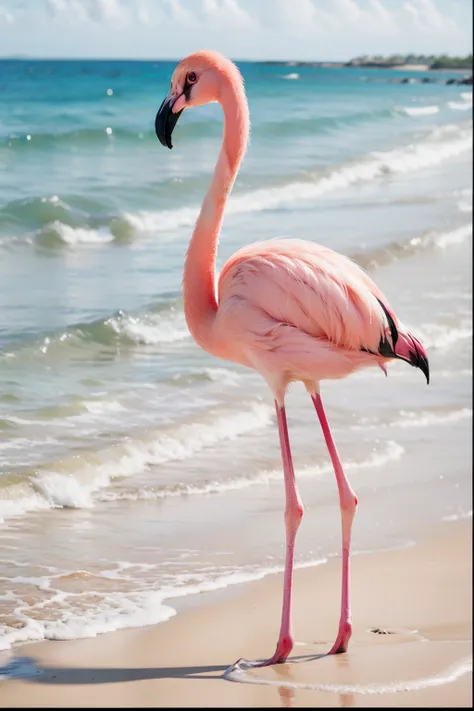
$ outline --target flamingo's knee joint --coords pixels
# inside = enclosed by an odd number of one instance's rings
[[[297,505],[287,508],[284,516],[285,520],[285,524],[288,531],[295,534],[298,529],[302,519],[304,515],[304,509],[302,504],[298,503]]]
[[[349,492],[346,496],[342,497],[341,502],[341,510],[351,516],[351,518],[355,515],[358,503],[358,499],[354,492]]]

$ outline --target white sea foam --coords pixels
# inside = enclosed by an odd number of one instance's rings
[[[46,510],[51,508],[51,503],[46,500],[42,495],[33,491],[27,487],[18,486],[9,488],[5,493],[8,494],[8,498],[0,498],[0,524],[2,524],[8,519],[19,517],[30,511]]]
[[[472,224],[467,224],[460,227],[438,235],[435,239],[436,246],[442,249],[444,249],[454,244],[459,244],[463,242],[472,235]]]
[[[472,518],[472,510],[470,510],[466,512],[461,512],[454,514],[447,515],[441,518],[445,522],[452,522]]]
[[[422,677],[415,679],[368,684],[344,683],[337,684],[319,683],[291,682],[280,679],[276,680],[257,676],[252,672],[251,666],[243,660],[235,664],[226,671],[224,676],[229,680],[243,683],[276,686],[292,689],[306,689],[341,694],[359,694],[363,695],[386,694],[421,690],[427,688],[440,686],[454,682],[466,674],[472,673],[472,657],[461,660],[439,673],[428,677]]]
[[[114,479],[126,477],[142,472],[150,465],[157,465],[173,460],[184,460],[220,441],[234,439],[241,435],[268,425],[272,421],[273,409],[262,403],[253,403],[244,411],[215,412],[207,421],[181,425],[168,432],[162,432],[145,440],[130,440],[101,452],[90,453],[62,464],[57,470],[40,470],[30,484],[8,489],[8,501],[0,499],[0,521],[35,510],[59,507],[86,508],[94,506],[94,493],[109,486]]]
[[[36,488],[40,493],[51,508],[90,508],[93,506],[92,495],[94,491],[110,484],[112,477],[112,473],[107,471],[108,467],[103,466],[98,468],[93,474],[93,480],[89,482],[81,481],[78,477],[73,474],[64,474],[52,471],[39,474],[36,478],[34,483]]]
[[[460,212],[472,212],[473,202],[473,192],[472,188],[465,188],[464,190],[456,191],[455,195],[460,198],[457,204],[458,208]]]
[[[472,337],[472,321],[469,319],[462,319],[458,327],[452,328],[436,323],[427,323],[413,330],[421,341],[427,348],[438,349],[442,349],[447,348],[460,341],[463,341]]]
[[[72,605],[64,605],[63,616],[53,620],[34,619],[24,614],[22,616],[23,626],[19,628],[5,628],[5,632],[0,638],[0,650],[6,650],[16,643],[30,641],[38,641],[43,639],[58,640],[73,639],[94,637],[102,633],[130,627],[137,627],[151,625],[167,620],[175,614],[175,609],[163,604],[163,595],[159,592],[147,592],[131,593],[110,593],[101,597],[98,593],[90,593],[91,604],[87,605],[87,593],[81,596],[86,608],[80,611]],[[73,597],[58,590],[54,596],[54,603],[58,611],[65,602]],[[42,603],[43,607],[47,609],[47,605]]]
[[[401,107],[400,111],[406,115],[415,117],[418,116],[422,116],[431,115],[435,114],[439,112],[439,106],[435,105],[430,106],[412,107]]]
[[[472,419],[472,408],[461,408],[461,409],[446,413],[420,412],[422,413],[401,410],[400,413],[403,419],[393,421],[390,426],[405,428],[434,426],[439,425],[455,423],[465,419]]]
[[[189,336],[189,331],[186,325],[183,311],[164,314],[149,314],[145,317],[140,318],[128,315],[125,317],[112,317],[105,322],[109,326],[118,334],[124,335],[131,341],[136,344],[155,345],[162,343],[170,343],[188,338]]]
[[[190,595],[198,594],[204,592],[210,592],[228,587],[234,585],[260,580],[270,575],[275,575],[284,571],[284,565],[263,567],[255,566],[248,570],[242,569],[229,572],[213,577],[212,573],[205,579],[191,585],[186,582],[190,578],[195,579],[196,575],[195,571],[190,575],[181,576],[185,584],[179,585],[180,576],[177,577],[175,585],[170,587],[164,587],[161,591],[165,600],[169,600]],[[296,563],[295,562],[294,569],[300,569],[318,566],[327,562],[327,558],[323,558]]]
[[[424,292],[422,297],[437,300],[445,301],[450,300],[455,300],[459,302],[464,301],[472,302],[472,293],[468,292],[461,291],[455,290],[442,290],[434,292]]]
[[[468,369],[462,368],[463,369],[444,370],[436,370],[436,381],[443,379],[472,378],[472,369]],[[390,368],[389,375],[390,378],[412,379],[412,372],[400,364],[400,368]],[[379,373],[373,369],[371,370],[369,369],[361,371],[353,376],[353,377],[362,379],[379,377]]]
[[[27,448],[33,446],[47,446],[53,444],[57,444],[58,440],[51,438],[47,437],[43,439],[39,440],[32,440],[22,437],[16,437],[16,438],[0,442],[0,450],[22,449]],[[4,418],[12,422],[14,418],[8,417]],[[16,422],[20,421],[20,418],[15,418]]]
[[[472,147],[472,133],[471,126],[461,126],[449,125],[434,129],[425,140],[386,152],[372,153],[356,161],[349,163],[307,182],[295,182],[276,187],[259,189],[252,192],[235,195],[230,199],[226,210],[227,214],[242,214],[295,206],[298,202],[311,201],[329,192],[361,182],[371,181],[391,173],[404,173],[432,166],[468,150]],[[138,232],[152,232],[169,233],[180,228],[192,226],[197,218],[199,208],[184,207],[179,209],[150,212],[124,213],[123,218]]]
[[[461,102],[449,101],[447,105],[450,109],[455,110],[471,110],[472,108],[472,101],[465,101]]]
[[[31,424],[35,424],[35,420],[30,420],[12,415],[8,415],[8,416],[3,419],[5,419],[12,423],[17,424],[23,425],[24,424],[28,425]]]
[[[468,92],[467,91],[465,92],[461,92],[460,95],[461,99],[465,100],[463,101],[469,101],[471,104],[473,100],[473,96],[472,91]]]
[[[8,235],[10,236],[0,237],[0,248],[6,248],[17,245],[18,243],[25,244],[31,244],[34,242],[30,236],[26,236],[22,235],[23,236]]]
[[[219,494],[261,485],[266,485],[273,481],[282,479],[283,475],[281,469],[260,471],[256,473],[225,480],[220,479],[205,482],[199,485],[179,484],[174,487],[158,488],[145,488],[129,491],[106,491],[101,493],[99,499],[105,501],[130,500],[149,500],[171,498],[183,496],[189,496]],[[404,453],[404,447],[393,441],[389,441],[383,451],[373,453],[365,459],[360,461],[350,461],[344,463],[344,469],[351,470],[378,467],[390,462],[398,460]],[[313,477],[332,472],[332,465],[328,463],[320,466],[306,467],[298,472],[299,477]]]
[[[439,413],[427,411],[411,411],[401,410],[399,413],[401,417],[388,422],[379,422],[363,421],[359,424],[350,426],[354,430],[369,430],[385,428],[418,428],[438,426],[455,423],[467,419],[472,419],[472,408],[462,408],[449,412]]]
[[[77,227],[73,227],[58,221],[54,221],[47,226],[47,229],[53,230],[60,240],[69,245],[84,244],[99,244],[111,242],[115,239],[109,228],[104,226],[96,229]]]
[[[31,606],[18,604],[17,609],[20,613],[23,625],[20,629],[6,626],[0,640],[0,651],[8,649],[15,643],[45,639],[60,640],[94,637],[102,633],[130,627],[148,626],[165,621],[177,613],[166,603],[170,600],[226,588],[230,586],[256,581],[282,572],[284,568],[280,565],[266,567],[252,566],[248,569],[238,569],[221,574],[217,571],[194,572],[189,575],[175,575],[173,585],[164,586],[157,590],[103,593],[91,591],[79,594],[65,592],[54,587],[56,575],[35,580],[17,577],[16,582],[31,583],[54,594],[49,603],[42,601]],[[327,559],[323,558],[296,563],[295,569],[313,567],[326,563]],[[55,609],[54,619],[41,619],[41,611],[47,615],[52,602]],[[118,574],[111,576],[107,573],[101,577],[121,579],[120,571],[127,567],[136,567],[125,562]],[[26,613],[36,613],[34,619]]]
[[[135,213],[125,212],[122,216],[125,221],[128,222],[133,229],[140,232],[153,232],[157,231],[164,232],[169,232],[182,227],[190,226],[194,224],[198,215],[199,207],[184,207],[172,210],[164,210],[156,212],[141,211]]]
[[[118,401],[93,400],[91,401],[84,401],[83,404],[87,411],[95,415],[99,415],[107,413],[122,412],[126,410]]]
[[[192,372],[192,375],[199,375],[213,382],[217,382],[226,386],[238,386],[241,382],[244,375],[230,368],[220,367],[206,367],[201,370]],[[174,379],[179,380],[180,375],[175,375]]]
[[[297,73],[290,73],[286,75],[283,75],[282,77],[283,79],[290,80],[298,80],[300,75]]]
[[[213,368],[205,368],[204,371],[211,381],[217,381],[227,385],[234,385],[239,383],[242,377],[241,374],[228,368],[211,367]]]

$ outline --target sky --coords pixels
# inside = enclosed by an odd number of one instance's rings
[[[0,56],[108,58],[179,58],[201,48],[215,49],[234,59],[266,60],[279,59],[344,61],[359,55],[406,53],[464,55],[472,52],[472,0],[0,0]]]

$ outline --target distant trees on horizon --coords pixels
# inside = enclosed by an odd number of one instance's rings
[[[380,55],[374,56],[364,55],[353,59],[347,62],[347,66],[384,66],[388,67],[408,65],[427,65],[432,69],[472,69],[472,54],[462,57],[453,57],[445,54],[437,55],[419,55],[415,54],[401,55],[395,54],[385,57]]]

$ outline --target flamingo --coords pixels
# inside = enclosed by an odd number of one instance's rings
[[[336,476],[342,525],[342,588],[339,630],[329,654],[346,652],[352,632],[350,597],[350,553],[352,525],[358,501],[343,469],[322,403],[320,385],[321,380],[343,378],[363,367],[378,366],[386,373],[386,364],[396,358],[422,370],[429,384],[429,366],[426,352],[419,340],[406,330],[391,309],[386,298],[365,271],[347,257],[313,242],[294,239],[275,239],[253,243],[237,251],[225,264],[216,282],[216,255],[225,206],[247,146],[250,126],[249,111],[242,76],[234,63],[215,51],[204,50],[191,54],[178,63],[172,75],[170,91],[156,115],[155,130],[161,144],[171,149],[173,130],[183,110],[213,102],[220,102],[224,116],[223,142],[213,176],[201,207],[185,259],[183,282],[184,313],[189,331],[198,345],[212,355],[253,369],[265,379],[274,397],[284,475],[286,547],[280,632],[274,654],[266,660],[246,663],[252,666],[264,666],[285,662],[294,646],[291,612],[295,538],[303,516],[303,505],[296,484],[285,412],[285,393],[290,382],[301,381],[313,401]]]

